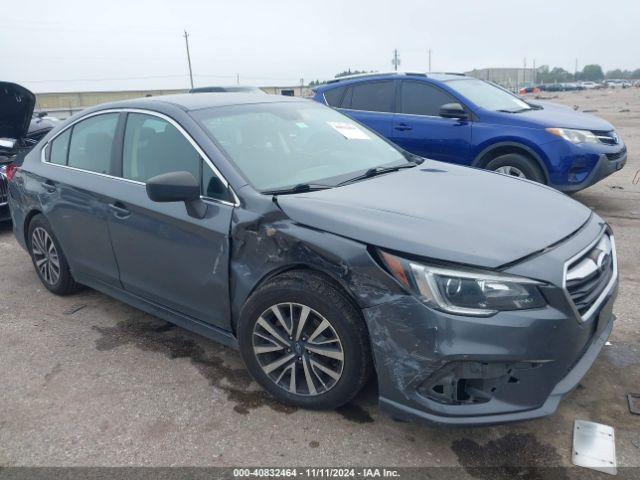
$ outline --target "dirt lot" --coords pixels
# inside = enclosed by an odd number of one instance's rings
[[[574,92],[544,95],[611,120],[627,143],[631,155],[626,168],[574,198],[594,209],[613,225],[618,243],[621,277],[620,295],[615,310],[618,319],[610,343],[587,376],[553,417],[514,425],[471,429],[447,429],[396,422],[378,413],[374,382],[354,403],[334,412],[311,412],[285,407],[271,400],[251,382],[237,353],[90,290],[65,298],[54,297],[41,286],[26,253],[18,247],[8,226],[0,226],[0,466],[29,465],[186,465],[335,466],[358,465],[415,466],[464,466],[470,475],[480,475],[472,467],[493,465],[538,466],[570,466],[573,419],[586,419],[615,426],[619,465],[640,467],[640,417],[629,414],[625,394],[630,391],[640,392],[640,187],[640,153],[640,89],[620,91]],[[585,471],[575,469],[566,475],[576,478]]]

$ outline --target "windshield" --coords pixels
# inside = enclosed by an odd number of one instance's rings
[[[531,109],[530,105],[509,92],[483,81],[474,79],[463,79],[447,82],[447,86],[454,90],[478,106],[486,110],[516,112]]]
[[[300,102],[264,103],[211,108],[196,111],[191,113],[223,149],[238,168],[255,188],[264,192],[288,188],[303,184],[333,186],[372,168],[406,164],[408,160],[401,152],[373,133],[342,114],[315,102],[302,101]]]

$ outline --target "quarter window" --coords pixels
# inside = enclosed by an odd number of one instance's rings
[[[420,82],[404,81],[401,88],[401,97],[399,113],[432,116],[439,116],[441,106],[448,103],[457,102],[457,100],[440,89],[429,84]]]
[[[52,163],[59,165],[66,165],[69,147],[69,142],[71,134],[71,129],[68,129],[60,135],[51,143],[49,161]]]
[[[327,104],[333,107],[338,107],[342,98],[343,94],[347,87],[343,87],[339,87],[328,90],[324,94]]]
[[[369,82],[355,85],[351,87],[341,107],[357,110],[380,112],[393,112],[393,106],[395,87],[394,81],[381,81],[377,82]]]
[[[112,150],[119,113],[96,115],[76,124],[72,129],[68,155],[68,166],[99,173],[111,174],[111,160]]]

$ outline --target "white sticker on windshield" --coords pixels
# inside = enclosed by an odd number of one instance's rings
[[[351,123],[341,122],[326,122],[339,133],[348,139],[361,140],[369,140],[370,138],[364,131],[360,129],[355,125]]]

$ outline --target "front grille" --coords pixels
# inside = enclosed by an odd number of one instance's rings
[[[8,186],[6,177],[2,174],[0,174],[0,205],[3,205],[7,203],[8,199]]]
[[[583,318],[587,316],[597,307],[613,276],[617,273],[615,245],[612,234],[604,233],[596,244],[570,261],[567,265],[565,276],[565,288],[576,309]]]
[[[604,144],[609,145],[615,145],[619,144],[619,139],[615,131],[605,131],[593,130],[592,133],[597,136],[599,141]]]
[[[627,151],[626,146],[624,146],[620,151],[612,153],[608,153],[606,154],[607,158],[611,161],[614,161],[619,159],[626,155]]]

